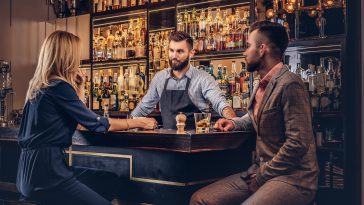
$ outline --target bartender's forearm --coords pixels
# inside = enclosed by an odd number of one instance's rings
[[[236,113],[234,111],[231,107],[225,107],[223,110],[222,114],[224,118],[229,119],[235,118],[236,117]]]

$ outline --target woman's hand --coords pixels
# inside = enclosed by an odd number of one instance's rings
[[[132,120],[135,120],[137,122],[138,126],[138,127],[149,130],[154,129],[157,127],[157,121],[153,118],[146,118],[142,117],[144,118],[137,118]]]
[[[86,74],[86,72],[82,69],[78,69],[80,70],[76,73],[76,77],[75,81],[78,87],[83,86],[85,82]]]

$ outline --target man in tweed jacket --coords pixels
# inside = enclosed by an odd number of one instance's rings
[[[254,23],[250,28],[247,51],[245,51],[247,66],[249,72],[257,71],[262,79],[254,89],[249,105],[248,113],[241,118],[221,119],[215,124],[215,128],[224,131],[253,129],[257,132],[256,147],[257,156],[256,161],[247,171],[227,177],[199,190],[192,196],[190,204],[228,205],[232,204],[253,205],[305,205],[312,201],[317,190],[318,172],[315,144],[313,135],[311,110],[308,94],[301,79],[296,75],[288,70],[281,60],[288,44],[288,36],[284,27],[276,23],[264,21]]]

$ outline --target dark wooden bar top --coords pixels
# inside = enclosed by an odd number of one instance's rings
[[[183,134],[177,134],[175,130],[158,129],[145,131],[143,130],[137,130],[133,130],[103,133],[95,133],[87,131],[75,131],[73,138],[73,145],[103,146],[112,147],[128,147],[148,149],[161,150],[179,152],[199,152],[234,149],[240,146],[250,137],[255,136],[254,132],[247,131],[225,132],[212,132],[205,134],[197,134],[192,130],[188,130]],[[0,140],[15,141],[19,130],[17,127],[10,127],[6,128],[0,128]]]

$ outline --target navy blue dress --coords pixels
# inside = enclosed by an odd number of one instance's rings
[[[64,153],[64,149],[69,147],[72,142],[72,137],[78,123],[93,132],[107,132],[109,125],[108,119],[100,116],[89,110],[79,98],[72,86],[65,82],[60,80],[53,80],[50,87],[40,90],[36,98],[26,103],[24,108],[22,121],[18,138],[18,142],[21,148],[17,177],[17,187],[24,197],[31,196],[33,192],[50,189],[75,177],[73,172],[67,164]]]

